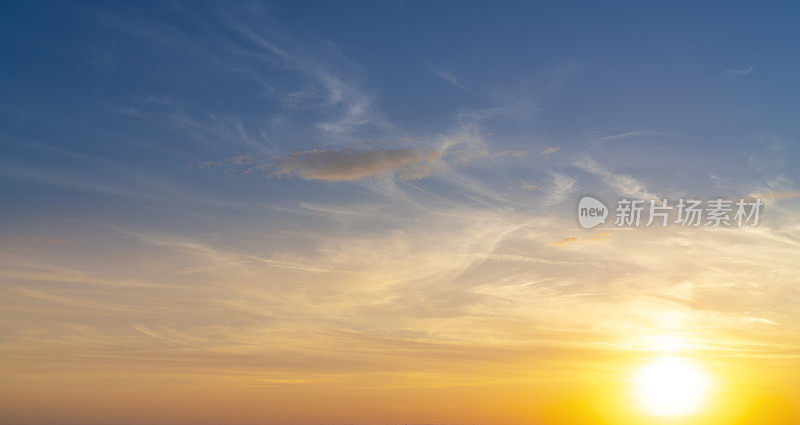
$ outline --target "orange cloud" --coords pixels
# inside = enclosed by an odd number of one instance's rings
[[[389,150],[328,150],[320,149],[298,152],[279,158],[270,158],[249,154],[229,158],[222,161],[210,161],[199,164],[200,169],[221,169],[225,171],[239,171],[247,174],[258,171],[265,171],[277,176],[296,177],[307,180],[348,181],[384,175],[394,175],[403,180],[414,180],[427,177],[433,172],[444,154],[443,150],[428,148],[406,148]],[[468,152],[453,152],[455,162],[462,163],[468,161],[472,154]]]
[[[436,162],[442,155],[440,151],[424,148],[409,148],[392,150],[360,151],[348,150],[342,151],[314,150],[295,153],[283,159],[276,167],[275,174],[281,176],[295,176],[308,180],[346,181],[388,174],[395,174],[400,178],[406,180],[413,180],[426,177],[431,174]]]
[[[556,242],[559,245],[566,246],[571,244],[578,243],[580,239],[576,237],[568,237]]]

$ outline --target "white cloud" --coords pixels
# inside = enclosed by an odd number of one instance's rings
[[[631,176],[623,174],[617,174],[601,166],[595,161],[587,156],[581,159],[573,162],[575,166],[588,173],[602,177],[605,184],[620,194],[646,200],[651,199],[658,199],[658,196],[648,190],[645,184],[639,180]]]
[[[546,205],[553,205],[564,201],[568,196],[576,191],[576,179],[567,175],[553,171],[549,172],[553,179],[552,186],[548,189],[543,202]]]
[[[447,72],[439,70],[440,71],[436,71],[436,75],[458,88],[467,92],[471,91],[463,85],[457,80],[455,76]]]
[[[755,69],[755,67],[756,66],[752,65],[748,67],[741,69],[733,69],[725,70],[725,73],[729,76],[745,76],[751,74]]]

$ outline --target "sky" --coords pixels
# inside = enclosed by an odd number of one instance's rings
[[[797,424],[800,420],[800,144],[800,8],[794,3],[594,2],[142,2],[6,2],[0,14],[0,344],[0,424],[386,424],[390,423],[553,424]],[[579,227],[575,205],[587,194],[613,205],[619,199],[760,199],[765,204],[757,227],[639,227]],[[702,408],[687,418],[651,417],[632,398],[635,371],[663,355],[679,356],[707,373],[710,389]]]

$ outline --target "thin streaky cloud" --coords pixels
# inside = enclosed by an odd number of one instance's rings
[[[648,200],[653,199],[660,199],[657,195],[649,191],[644,183],[632,176],[625,174],[616,173],[603,167],[594,160],[587,156],[575,161],[574,160],[573,165],[590,174],[602,177],[603,181],[606,185],[620,194],[626,196],[631,196],[640,199]]]
[[[725,73],[730,76],[745,76],[751,74],[755,69],[755,65],[748,66],[750,67],[739,69],[733,69],[725,70]]]
[[[306,2],[77,3],[54,9],[33,2],[0,14],[11,44],[4,57],[0,173],[5,190],[0,258],[0,376],[0,411],[21,425],[115,421],[135,423],[318,423],[544,423],[562,425],[649,423],[644,417],[622,417],[631,405],[616,405],[624,373],[657,353],[652,342],[667,334],[685,339],[679,350],[716,371],[744,371],[719,378],[721,391],[738,397],[715,405],[753,405],[745,398],[777,395],[790,407],[740,424],[796,423],[800,233],[796,129],[795,60],[779,53],[797,51],[792,15],[755,7],[706,10],[702,5],[676,13],[633,4],[599,9],[587,20],[557,2],[463,7]],[[579,196],[591,195],[610,203],[621,197],[677,199],[672,192],[701,200],[752,193],[765,203],[758,227],[617,227],[612,219],[589,231],[576,221]],[[760,72],[736,46],[741,30],[759,30],[745,44],[770,56],[770,83],[746,88]],[[722,424],[748,413],[732,411],[726,418],[702,415],[695,419]],[[591,61],[577,62],[568,56],[591,51]],[[708,14],[720,18],[709,33]]]
[[[435,72],[437,76],[448,82],[454,86],[468,93],[472,93],[472,91],[466,87],[461,83],[458,80],[455,76],[448,72],[440,70],[436,70]]]

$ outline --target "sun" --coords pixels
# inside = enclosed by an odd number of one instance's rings
[[[710,383],[709,377],[701,370],[685,359],[677,357],[663,357],[652,363],[645,365],[636,373],[635,380],[636,393],[643,408],[650,414],[662,416],[679,416],[696,412],[704,403]]]

